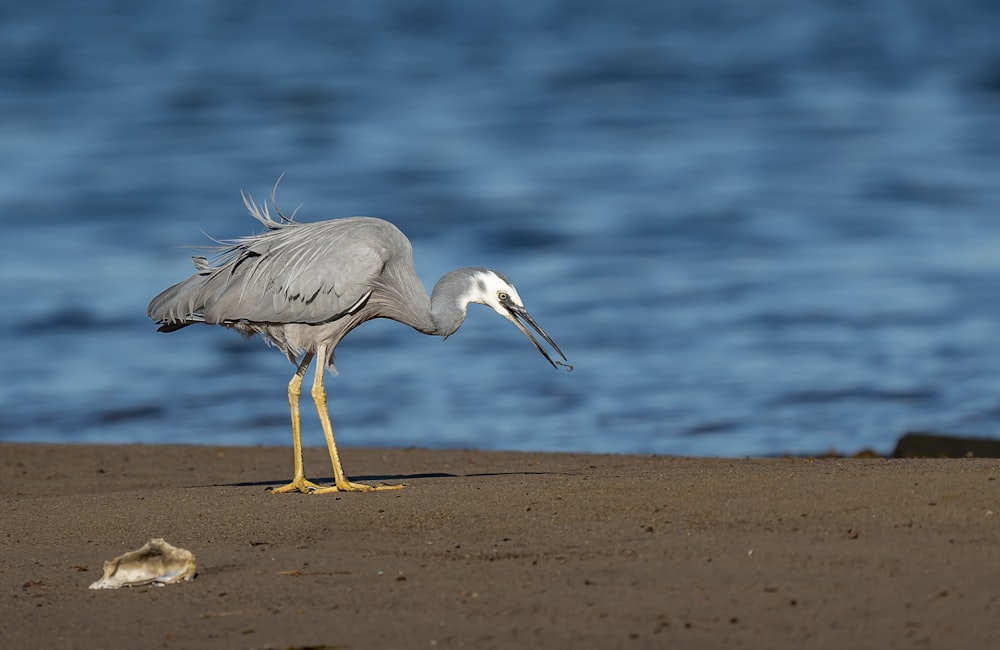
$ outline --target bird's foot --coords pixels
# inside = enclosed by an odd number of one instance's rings
[[[314,493],[325,488],[302,477],[299,477],[287,484],[279,487],[271,488],[271,493],[284,493],[296,491],[304,493]]]
[[[393,485],[383,485],[373,486],[347,481],[332,486],[319,488],[311,491],[314,494],[321,494],[337,492],[366,492],[403,489],[405,486],[401,484]]]

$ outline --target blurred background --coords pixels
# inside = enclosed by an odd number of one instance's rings
[[[913,429],[988,436],[1000,432],[1000,4],[985,0],[585,2],[581,0],[282,2],[41,0],[0,6],[0,295],[3,354],[0,366],[0,441],[289,444],[286,385],[294,369],[280,353],[220,328],[193,327],[165,336],[143,314],[150,297],[193,272],[191,247],[259,231],[240,203],[241,188],[264,200],[283,172],[277,203],[303,221],[361,214],[390,218],[413,240],[417,270],[429,288],[443,272],[465,264],[496,267],[514,280],[529,309],[576,365],[574,373],[554,372],[513,327],[478,305],[447,344],[390,321],[374,321],[353,332],[338,349],[339,376],[327,382],[337,439],[343,446],[403,446],[740,456],[890,449],[898,436]],[[304,402],[306,444],[323,445],[310,404]]]

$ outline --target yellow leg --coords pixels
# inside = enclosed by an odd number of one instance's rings
[[[314,356],[312,353],[306,353],[288,385],[288,397],[292,423],[294,466],[294,478],[290,483],[270,490],[274,493],[282,493],[294,491],[307,492],[314,491],[321,487],[305,478],[302,453],[299,404],[300,389],[305,374]]]
[[[350,482],[344,474],[334,440],[332,428],[327,408],[326,396],[323,384],[323,376],[328,355],[326,345],[319,345],[317,352],[317,362],[312,390],[312,397],[324,432],[332,463],[336,485],[312,490],[316,494],[344,491],[368,491],[398,489],[402,489],[404,485],[390,485],[372,486]]]

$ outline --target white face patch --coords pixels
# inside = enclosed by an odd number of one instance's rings
[[[513,303],[518,306],[524,306],[515,288],[508,282],[491,271],[484,271],[476,274],[470,288],[469,302],[473,302],[486,305],[493,308],[497,313],[507,318],[511,317],[506,308],[501,304],[499,296],[502,293],[506,294]]]

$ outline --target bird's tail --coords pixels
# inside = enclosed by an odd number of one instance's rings
[[[201,298],[201,290],[206,274],[200,272],[166,289],[153,298],[147,308],[147,316],[159,324],[158,331],[165,332],[175,331],[193,323],[204,322],[203,312],[204,308]]]

